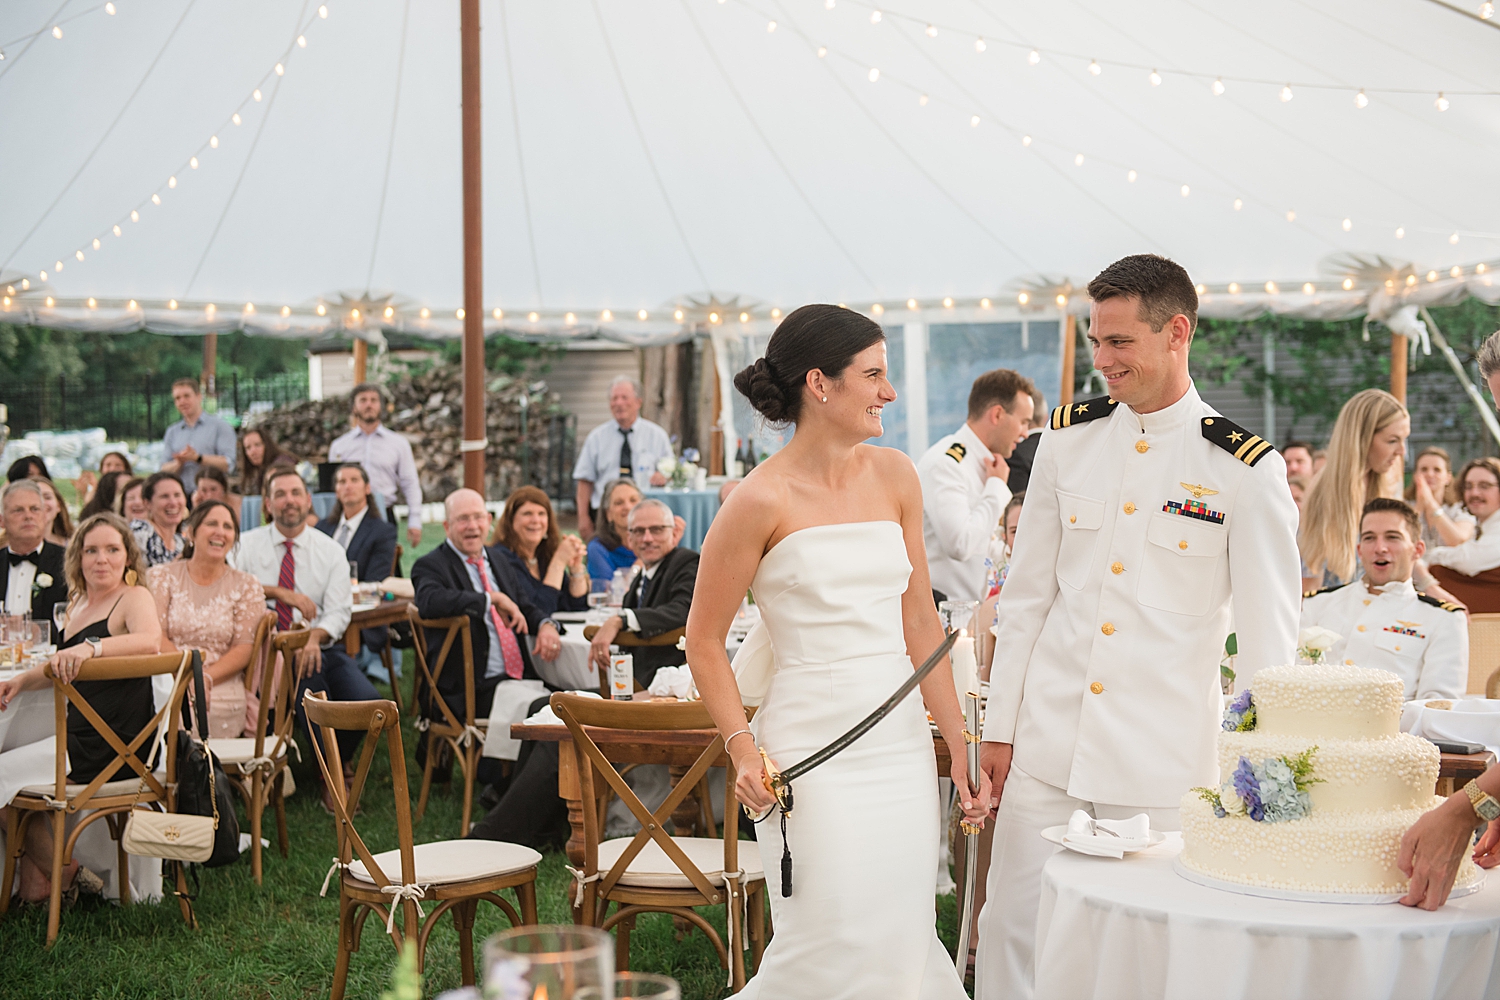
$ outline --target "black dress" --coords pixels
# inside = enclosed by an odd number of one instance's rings
[[[568,591],[569,573],[565,570],[562,589],[552,587],[533,576],[520,556],[503,544],[497,543],[489,548],[491,555],[509,566],[520,585],[525,587],[532,602],[546,615],[562,611],[587,611],[587,595],[573,595]]]
[[[127,746],[150,721],[155,712],[151,677],[134,678],[74,682],[74,688]],[[79,784],[91,782],[116,756],[115,750],[78,710],[70,702],[67,715],[67,741],[70,770],[69,780]],[[114,608],[109,614],[60,642],[59,649],[75,646],[90,638],[102,639],[109,636],[109,620]],[[111,780],[133,777],[136,773],[127,766],[115,772]],[[142,745],[134,751],[141,757],[150,752],[150,745]]]

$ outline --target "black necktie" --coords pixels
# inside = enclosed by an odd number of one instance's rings
[[[622,477],[633,477],[633,458],[630,440],[631,429],[621,428],[620,432],[623,439],[620,452],[619,465],[619,472]]]
[[[38,565],[38,553],[34,552],[27,554],[18,554],[7,549],[9,558],[9,565],[14,566],[22,562],[29,562],[36,566]]]

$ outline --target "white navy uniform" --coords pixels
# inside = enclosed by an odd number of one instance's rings
[[[1391,671],[1403,679],[1406,699],[1457,698],[1464,696],[1468,678],[1468,646],[1467,617],[1460,606],[1418,593],[1409,580],[1389,582],[1372,593],[1362,579],[1345,586],[1311,593],[1303,599],[1301,627],[1322,626],[1342,636],[1326,655],[1328,661]]]
[[[953,600],[980,601],[985,578],[984,560],[1002,513],[1012,495],[1003,478],[986,477],[983,460],[992,454],[989,449],[967,423],[929,448],[916,465],[923,493],[923,533],[932,587]]]
[[[1056,848],[1039,837],[1041,828],[1065,823],[1076,808],[1110,819],[1148,812],[1154,829],[1177,829],[1179,799],[1192,787],[1217,783],[1216,740],[1223,712],[1219,668],[1227,636],[1238,622],[1238,686],[1244,687],[1259,668],[1292,662],[1298,629],[1300,566],[1295,539],[1298,515],[1286,483],[1284,462],[1271,445],[1220,416],[1190,387],[1179,401],[1157,412],[1141,414],[1104,396],[1056,408],[1038,448],[1000,608],[997,644],[1005,669],[992,674],[983,740],[1013,744],[1013,759],[996,822],[987,901],[980,918],[976,1000],[1018,1000],[1031,996],[1041,867]]]

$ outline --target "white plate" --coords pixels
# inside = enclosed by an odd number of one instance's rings
[[[1064,835],[1068,832],[1065,824],[1046,828],[1041,831],[1042,837],[1050,842],[1071,850],[1075,850],[1064,843]],[[1125,851],[1127,855],[1156,846],[1164,841],[1167,837],[1161,831],[1151,830],[1148,837],[1148,843],[1141,847],[1132,848]],[[1086,856],[1095,856],[1079,850],[1074,853],[1086,854]]]
[[[1396,903],[1405,896],[1405,892],[1360,894],[1287,890],[1246,884],[1218,879],[1190,869],[1181,860],[1180,855],[1173,859],[1174,872],[1187,880],[1206,887],[1241,894],[1288,901],[1352,904],[1383,904]],[[1468,883],[1456,884],[1449,895],[1450,900],[1477,892],[1485,885],[1484,871],[1477,871],[1477,877]]]
[[[354,612],[360,612],[374,610],[380,606],[380,602],[359,603],[353,604],[351,610]]]
[[[557,612],[550,616],[558,621],[566,623],[582,623],[587,621],[589,617],[589,612],[584,611],[582,612]]]

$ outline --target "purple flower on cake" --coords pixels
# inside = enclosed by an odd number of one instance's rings
[[[1230,703],[1226,709],[1222,727],[1224,731],[1233,732],[1254,730],[1256,723],[1256,715],[1251,691],[1247,689],[1238,694]]]

